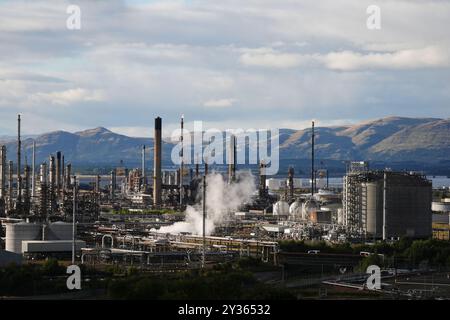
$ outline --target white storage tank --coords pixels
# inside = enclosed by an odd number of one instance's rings
[[[37,240],[40,238],[41,232],[41,225],[32,223],[21,222],[17,223],[6,223],[6,233],[5,250],[8,251],[20,254],[22,254],[22,241]]]
[[[341,208],[340,207],[337,211],[337,218],[338,216],[337,222],[338,224],[343,225],[345,224],[344,213],[343,209]]]
[[[285,216],[289,215],[289,205],[286,201],[282,200],[280,200],[273,205],[273,215],[276,216]]]
[[[50,223],[46,229],[46,233],[45,240],[71,240],[73,235],[72,230],[73,227],[71,223],[69,223],[58,221],[59,222]]]
[[[297,200],[291,204],[289,208],[289,213],[292,218],[297,219],[301,219],[302,217],[302,203],[298,200]]]

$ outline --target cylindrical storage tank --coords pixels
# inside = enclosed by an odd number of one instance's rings
[[[8,251],[20,254],[22,254],[22,241],[33,240],[41,240],[39,239],[41,232],[41,225],[37,224],[22,222],[17,223],[6,223],[6,233],[5,250]]]
[[[289,205],[286,201],[282,200],[280,200],[273,205],[273,215],[276,216],[285,216],[289,215]]]
[[[366,218],[367,232],[369,236],[376,237],[382,237],[383,233],[383,192],[382,181],[373,182],[363,183],[362,186],[366,193],[365,195],[366,201]]]
[[[59,221],[49,224],[47,229],[46,232],[46,239],[44,240],[72,240],[72,234],[73,236],[72,229],[73,227],[71,223],[68,223]]]
[[[302,205],[300,201],[297,200],[291,204],[289,208],[289,213],[291,217],[292,218],[296,220],[301,219],[302,219]]]
[[[345,224],[344,216],[344,212],[342,208],[339,208],[337,211],[337,218],[338,216],[337,222],[338,224],[343,225]]]

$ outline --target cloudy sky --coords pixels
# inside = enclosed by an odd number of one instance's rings
[[[161,115],[166,131],[175,128],[182,113],[188,121],[203,120],[209,128],[303,128],[313,118],[321,125],[343,124],[392,115],[438,117],[447,118],[450,110],[450,39],[449,34],[450,0],[226,0],[80,1],[0,1],[0,135],[14,134],[16,113],[23,114],[24,133],[33,134],[62,129],[72,131],[101,126],[126,134],[137,136],[151,136],[154,116]],[[81,30],[68,30],[66,26],[68,4],[77,4],[81,9]],[[369,30],[366,25],[368,5],[378,5],[381,10],[381,30]]]

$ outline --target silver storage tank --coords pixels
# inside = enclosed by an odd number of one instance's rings
[[[366,212],[366,229],[368,237],[382,237],[383,229],[382,231],[383,223],[383,190],[382,181],[376,181],[372,182],[362,183],[363,191],[363,196],[366,200],[366,204],[365,208]]]
[[[39,240],[41,233],[41,225],[32,223],[21,222],[17,223],[6,223],[6,237],[5,250],[8,251],[20,254],[22,254],[22,241],[27,240]]]

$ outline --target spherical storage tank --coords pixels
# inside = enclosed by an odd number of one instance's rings
[[[8,251],[20,254],[22,254],[22,241],[35,240],[39,239],[41,232],[41,225],[37,224],[22,222],[17,223],[6,223],[6,237],[5,250]]]
[[[290,216],[294,218],[301,219],[302,217],[302,203],[298,200],[297,200],[291,204],[289,208],[289,212]]]
[[[276,216],[285,216],[289,215],[289,205],[286,201],[282,200],[280,200],[273,205],[273,215]]]

